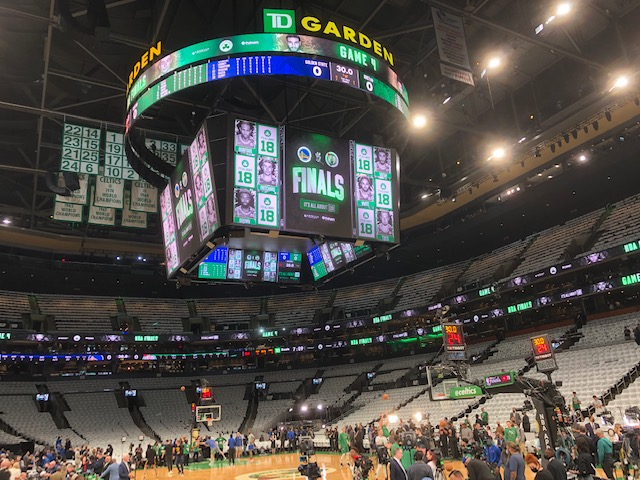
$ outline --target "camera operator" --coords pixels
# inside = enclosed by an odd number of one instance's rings
[[[467,469],[468,473],[468,478],[475,480],[491,480],[496,479],[492,473],[488,464],[481,460],[477,459],[471,457],[466,455],[467,456],[463,456],[462,461]]]

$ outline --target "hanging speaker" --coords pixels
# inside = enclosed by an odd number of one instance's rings
[[[62,196],[71,196],[73,192],[80,189],[79,178],[77,173],[71,172],[47,172],[45,175],[45,181],[48,188],[55,193]]]

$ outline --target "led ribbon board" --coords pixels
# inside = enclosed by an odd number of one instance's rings
[[[191,66],[217,58],[245,54],[276,52],[285,52],[295,54],[318,55],[355,64],[360,68],[372,72],[399,93],[406,104],[409,104],[407,91],[395,71],[366,52],[345,44],[312,36],[266,33],[256,33],[209,40],[185,47],[161,58],[144,71],[130,87],[127,97],[127,108],[148,88],[164,77],[187,66]],[[296,42],[292,42],[291,37],[296,37]]]
[[[125,121],[125,127],[127,131],[148,108],[164,98],[184,89],[205,83],[237,77],[257,75],[291,75],[333,81],[366,91],[375,96],[380,98],[394,106],[407,118],[409,114],[409,108],[402,96],[386,83],[353,67],[342,64],[311,58],[294,57],[281,54],[279,55],[257,55],[237,57],[203,63],[188,67],[182,70],[168,72],[166,77],[146,90],[128,110]]]

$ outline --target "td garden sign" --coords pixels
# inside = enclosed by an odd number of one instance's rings
[[[324,22],[313,16],[303,16],[297,24],[295,10],[273,9],[266,9],[263,11],[264,27],[265,33],[286,33],[295,34],[297,30],[315,33],[319,33],[326,36],[345,40],[361,46],[363,48],[369,50],[392,66],[394,66],[394,61],[393,54],[384,46],[380,42],[373,40],[363,33],[345,25],[338,25],[332,21]]]

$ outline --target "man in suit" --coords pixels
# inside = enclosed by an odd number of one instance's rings
[[[118,466],[118,472],[120,480],[127,480],[133,477],[133,473],[130,472],[130,458],[129,454],[124,454],[122,458],[122,462]]]
[[[402,464],[403,451],[402,448],[396,448],[393,453],[393,457],[390,463],[390,480],[407,480],[408,478],[407,472]]]

